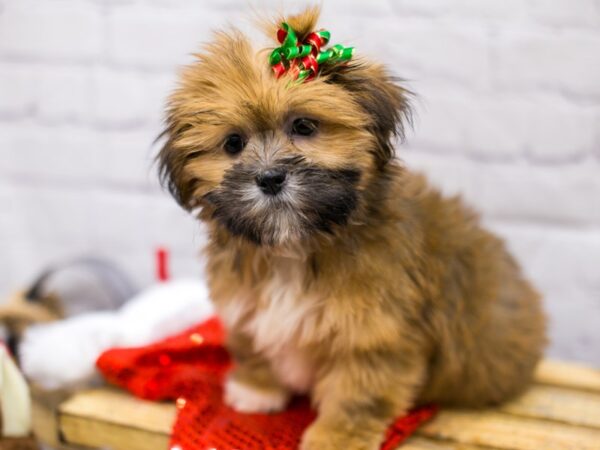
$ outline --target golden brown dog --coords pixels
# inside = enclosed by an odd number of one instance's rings
[[[455,198],[446,199],[394,158],[393,141],[409,115],[408,94],[381,65],[358,59],[324,68],[316,79],[303,83],[291,82],[287,75],[277,80],[271,72],[266,51],[257,51],[240,31],[221,32],[183,73],[180,84],[170,98],[165,146],[158,155],[163,177],[178,202],[208,224],[210,240],[206,250],[208,278],[213,299],[228,330],[230,350],[236,363],[226,385],[226,402],[241,411],[276,411],[283,408],[292,393],[308,392],[318,410],[318,418],[302,438],[302,450],[376,450],[390,421],[415,405],[427,402],[478,407],[503,401],[525,388],[545,345],[545,323],[538,297],[500,240],[479,226],[476,215]],[[313,8],[286,20],[301,38],[315,29],[319,9]]]

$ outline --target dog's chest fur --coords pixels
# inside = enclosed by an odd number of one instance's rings
[[[276,375],[282,384],[297,392],[307,392],[313,383],[314,365],[305,349],[299,343],[308,341],[315,333],[316,319],[320,305],[320,299],[308,290],[305,282],[306,262],[298,259],[281,257],[274,260],[268,275],[260,285],[255,298],[232,302],[222,313],[226,322],[231,326],[241,329],[252,337],[255,350],[263,355],[269,360]]]

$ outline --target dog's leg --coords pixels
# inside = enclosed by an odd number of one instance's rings
[[[378,450],[383,439],[385,431],[395,418],[407,412],[418,394],[423,381],[425,364],[417,359],[399,362],[396,357],[375,352],[365,352],[336,362],[328,373],[318,382],[315,392],[315,399],[318,403],[319,414],[317,419],[306,432],[302,439],[301,450]]]
[[[246,413],[259,412],[277,412],[283,410],[287,404],[290,395],[286,388],[282,386],[273,373],[269,362],[263,357],[253,351],[250,339],[242,335],[231,333],[229,338],[227,346],[234,359],[234,367],[229,375],[225,384],[225,403],[237,411]]]

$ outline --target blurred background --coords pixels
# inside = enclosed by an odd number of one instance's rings
[[[324,0],[321,25],[332,31],[332,41],[357,46],[358,53],[382,60],[419,95],[415,103],[415,126],[397,153],[410,167],[427,173],[433,183],[449,194],[459,193],[481,212],[485,223],[504,238],[543,294],[551,320],[550,356],[600,363],[600,0],[398,0],[344,1]],[[210,37],[210,30],[232,23],[246,28],[253,9],[269,12],[298,10],[302,3],[229,0],[0,0],[0,300],[26,285],[44,266],[73,256],[93,254],[114,260],[143,286],[154,280],[154,251],[159,244],[171,250],[173,275],[202,277],[203,230],[158,186],[153,157],[157,150],[152,142],[161,131],[164,100],[174,85],[179,66],[192,60],[190,54]],[[254,31],[258,44],[266,41]]]

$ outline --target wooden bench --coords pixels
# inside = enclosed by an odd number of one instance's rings
[[[537,368],[535,384],[521,397],[496,409],[481,411],[442,410],[431,423],[424,426],[401,447],[406,450],[489,450],[496,449],[519,450],[542,450],[555,449],[600,450],[600,371],[580,365],[546,360]],[[174,405],[142,401],[116,389],[101,388],[78,393],[60,404],[54,422],[65,448],[91,447],[118,450],[162,450],[168,447],[170,429],[177,411]]]

